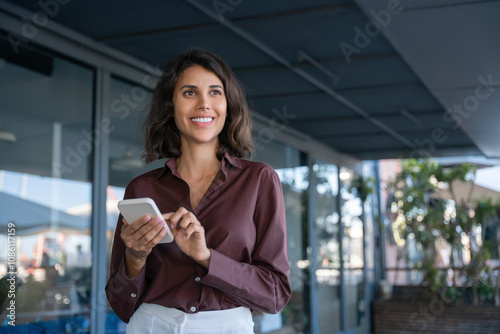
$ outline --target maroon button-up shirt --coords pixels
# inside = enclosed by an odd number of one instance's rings
[[[287,246],[285,209],[281,184],[277,173],[269,166],[263,163],[239,159],[226,154],[222,161],[222,167],[195,210],[191,207],[189,186],[180,176],[176,169],[176,158],[167,160],[165,167],[148,172],[132,180],[126,189],[124,198],[150,197],[155,201],[162,213],[173,212],[182,206],[193,212],[205,229],[207,245],[211,250],[211,260],[208,270],[195,262],[181,251],[174,242],[155,246],[147,259],[145,267],[139,275],[131,279],[126,276],[124,258],[125,246],[120,236],[122,221],[120,215],[115,233],[110,266],[110,278],[106,287],[106,293],[111,306],[120,319],[127,322],[142,302],[157,304],[191,313],[200,311],[221,310],[242,306],[267,313],[277,313],[285,306],[291,295]]]

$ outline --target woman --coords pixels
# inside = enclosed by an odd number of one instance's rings
[[[112,252],[110,275],[106,290],[110,304],[118,316],[128,324],[126,333],[254,333],[250,309],[268,313],[277,313],[287,304],[291,293],[286,238],[286,224],[281,184],[275,171],[266,164],[241,159],[250,155],[252,146],[249,109],[243,91],[228,66],[218,56],[197,48],[175,58],[166,67],[154,91],[151,109],[146,123],[145,156],[147,162],[168,157],[165,167],[148,172],[132,180],[126,189],[124,198],[151,197],[157,204],[165,219],[146,217],[134,222],[118,221]],[[169,227],[173,233],[175,243],[157,244]]]

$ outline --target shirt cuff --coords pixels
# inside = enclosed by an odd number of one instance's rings
[[[241,282],[240,275],[238,275],[239,270],[236,267],[240,265],[237,261],[212,249],[211,250],[211,257],[208,272],[199,282],[203,284],[220,290],[229,295],[236,293],[239,289],[238,287]]]
[[[132,303],[136,303],[141,296],[144,289],[146,283],[145,274],[145,266],[139,274],[133,278],[129,278],[126,273],[125,268],[125,260],[123,259],[117,272],[115,280],[115,287],[121,289],[120,295],[123,296],[124,301]]]

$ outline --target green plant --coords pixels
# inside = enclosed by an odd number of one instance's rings
[[[368,196],[373,193],[375,186],[375,180],[372,178],[364,178],[360,175],[356,175],[353,179],[350,190],[348,191],[358,197],[359,197],[363,204],[366,200],[367,200]]]
[[[443,291],[456,302],[463,301],[467,287],[472,288],[472,300],[475,305],[486,302],[491,302],[498,294],[500,279],[493,283],[491,269],[486,262],[492,258],[491,244],[485,238],[486,226],[491,223],[493,217],[500,217],[500,204],[498,199],[470,199],[471,190],[465,198],[458,199],[456,187],[460,185],[467,185],[470,190],[474,187],[473,181],[476,170],[475,165],[465,164],[446,168],[431,160],[424,160],[406,160],[402,162],[402,169],[389,186],[393,196],[390,212],[394,231],[398,233],[398,258],[404,253],[406,259],[414,269],[418,270],[422,273],[421,285],[437,296]],[[410,256],[407,249],[409,243],[414,244],[418,252]],[[445,252],[449,252],[448,256],[441,257],[437,249]]]

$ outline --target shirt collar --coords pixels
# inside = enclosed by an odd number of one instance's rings
[[[223,163],[226,159],[231,165],[240,169],[243,169],[242,164],[240,159],[230,155],[227,151],[226,151],[223,158]]]
[[[237,157],[232,156],[226,151],[222,160],[221,170],[225,175],[227,178],[228,166],[226,163],[227,162],[232,166],[241,169],[243,168],[240,159],[236,158]],[[166,172],[168,170],[170,170],[173,175],[179,177],[177,178],[181,178],[176,168],[176,159],[177,158],[173,157],[168,159],[165,163],[165,167],[162,173],[158,176],[157,180],[161,178]]]

